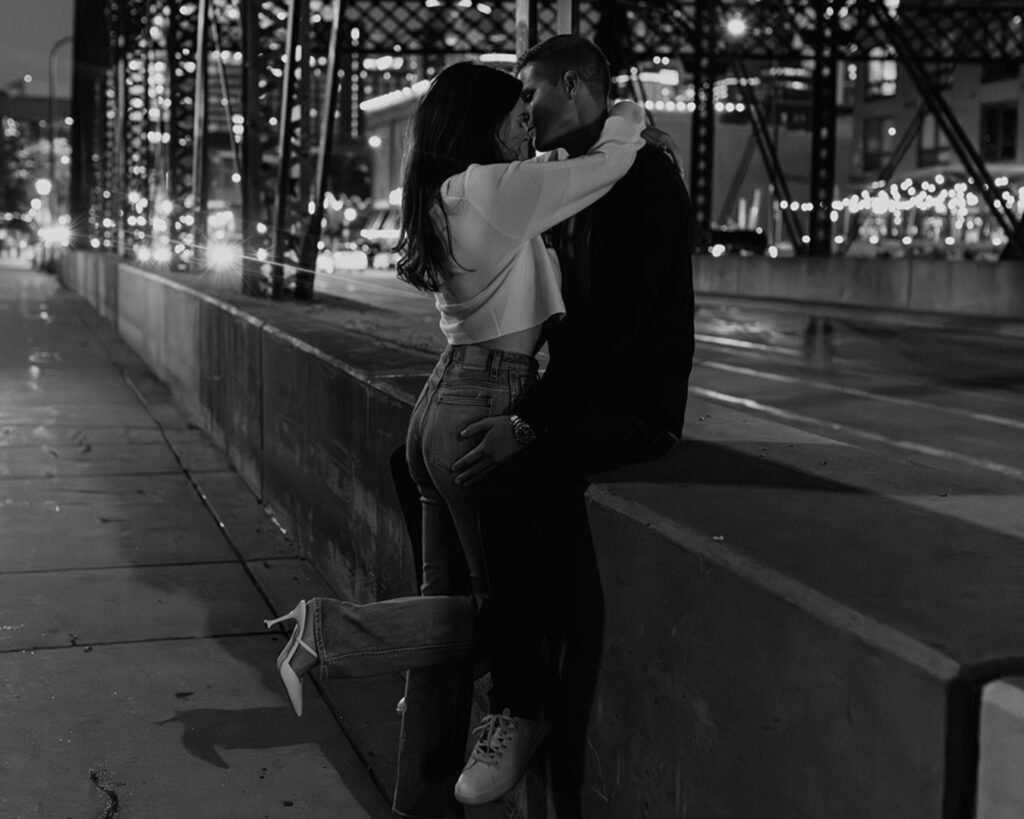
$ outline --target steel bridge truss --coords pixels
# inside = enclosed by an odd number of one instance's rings
[[[614,71],[629,74],[659,58],[678,60],[687,68],[694,91],[689,183],[699,231],[706,234],[711,225],[715,79],[729,70],[739,78],[756,142],[776,190],[788,189],[762,108],[745,84],[747,61],[810,65],[812,73],[811,209],[806,226],[787,214],[784,226],[798,249],[822,256],[830,252],[835,157],[836,73],[839,62],[893,59],[904,65],[931,111],[1021,257],[1024,239],[1013,205],[1001,199],[981,157],[952,114],[933,75],[957,63],[1024,61],[1024,15],[1017,0],[973,4],[887,0],[590,0],[520,0],[500,4],[476,0],[77,0],[76,47],[76,133],[72,205],[78,242],[186,269],[206,269],[226,228],[209,213],[211,155],[231,163],[240,189],[243,285],[248,292],[282,295],[292,282],[297,297],[310,297],[323,215],[329,163],[336,136],[361,134],[359,68],[367,56],[418,55],[423,71],[440,67],[448,56],[512,53],[568,27],[596,40],[609,55]]]

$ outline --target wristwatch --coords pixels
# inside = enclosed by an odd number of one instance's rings
[[[514,440],[519,444],[525,446],[531,444],[536,441],[537,436],[535,431],[526,421],[516,414],[512,414],[510,417]]]

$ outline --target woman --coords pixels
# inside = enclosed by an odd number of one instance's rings
[[[290,613],[267,624],[296,620],[293,636],[278,658],[278,667],[296,712],[301,714],[301,676],[318,663],[323,676],[351,676],[408,670],[394,811],[401,816],[446,817],[462,815],[460,805],[496,800],[516,784],[545,732],[541,716],[541,637],[530,588],[516,568],[519,556],[488,553],[477,490],[455,485],[450,467],[474,445],[458,433],[470,423],[487,416],[508,415],[511,404],[538,379],[535,354],[543,342],[543,325],[564,315],[557,261],[540,234],[597,200],[627,171],[642,144],[643,110],[633,103],[616,103],[597,142],[587,155],[559,161],[524,160],[529,140],[519,80],[504,72],[469,62],[446,67],[435,79],[416,112],[404,178],[399,277],[434,294],[448,345],[414,406],[408,432],[406,458],[421,495],[423,522],[423,596],[362,605],[327,599],[304,600]],[[472,657],[482,655],[491,658],[491,711],[476,732],[480,738],[461,774],[472,691]]]

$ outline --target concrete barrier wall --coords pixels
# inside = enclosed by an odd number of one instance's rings
[[[993,520],[988,497],[969,481],[905,461],[895,461],[690,397],[687,440],[659,463],[602,475],[589,492],[590,518],[604,603],[603,650],[591,726],[584,815],[597,819],[627,816],[774,817],[966,817],[974,814],[980,685],[995,674],[1024,673],[1024,600],[1018,580],[1024,575],[1024,540],[1018,526]],[[1021,790],[1007,766],[997,765],[984,787]]]
[[[198,371],[195,378],[182,379],[178,386],[183,392],[192,384],[195,388],[195,408],[201,424],[226,451],[231,463],[258,497],[263,498],[263,383],[262,362],[263,322],[231,306],[202,298],[198,302],[197,337],[203,341],[194,352]],[[184,339],[179,337],[177,342],[184,344]]]
[[[605,613],[603,654],[587,745],[585,805],[587,819],[756,817],[960,817],[974,810],[981,678],[1024,659],[1024,601],[1015,579],[1024,575],[1021,538],[986,527],[984,501],[964,492],[951,515],[911,499],[947,496],[923,485],[935,475],[905,464],[897,470],[849,447],[691,399],[687,441],[669,459],[600,477],[587,496]],[[191,417],[223,444],[236,468],[342,596],[364,602],[413,592],[411,553],[387,464],[402,439],[413,399],[433,361],[253,300],[229,303],[123,264],[116,278],[116,320],[123,336],[167,384]],[[859,288],[879,294],[878,273],[866,265],[846,292],[810,268],[777,271],[780,279],[817,296],[839,299]],[[72,256],[64,280],[104,304],[110,267]],[[751,272],[727,263],[721,270],[738,281]]]
[[[262,377],[260,370],[262,322],[226,304],[160,276],[120,264],[115,269],[117,304],[113,317],[122,336],[160,379],[169,386],[175,399],[190,418],[226,450],[234,467],[258,496],[262,497],[261,451]]]
[[[402,442],[420,374],[425,375],[432,361],[426,356],[394,366],[395,354],[352,334],[298,323],[272,326],[259,316],[259,302],[250,312],[172,280],[93,253],[70,254],[62,274],[65,284],[83,295],[117,325],[120,335],[170,389],[181,409],[225,450],[232,465],[292,538],[300,552],[316,564],[343,597],[361,602],[415,593],[415,574],[405,524],[392,485],[389,456]],[[388,371],[388,379],[374,380],[374,368]]]
[[[376,388],[368,375],[354,375],[335,358],[283,332],[266,328],[262,336],[263,416],[263,496],[282,518],[291,534],[344,597],[362,602],[415,593],[411,547],[392,484],[389,455],[404,439],[413,396],[401,396]]]
[[[699,295],[787,301],[1009,320],[1024,320],[1024,262],[989,263],[970,261],[952,262],[916,259],[814,258],[801,257],[776,259],[732,256],[695,256],[695,287]]]
[[[1024,262],[989,265],[981,263],[947,262],[915,263],[912,267],[912,291],[908,306],[913,311],[945,312],[1005,319],[1024,319]]]
[[[116,258],[108,254],[100,253],[74,253],[69,255],[61,274],[64,283],[87,300],[100,315],[112,322],[116,321],[118,300],[117,293],[118,275]]]
[[[948,681],[864,642],[847,624],[830,622],[731,566],[728,548],[714,550],[710,532],[695,530],[665,534],[601,490],[593,496],[590,512],[604,592],[606,613],[604,649],[591,726],[584,813],[589,819],[687,817],[706,819],[761,817],[936,819],[943,816]]]
[[[1024,677],[995,680],[984,687],[982,698],[979,774],[976,819],[1019,819],[1024,816]]]

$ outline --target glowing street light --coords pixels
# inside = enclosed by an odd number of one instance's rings
[[[746,21],[741,15],[736,14],[727,21],[725,27],[728,34],[734,38],[738,38],[744,36],[748,30]]]
[[[241,262],[242,254],[241,248],[233,243],[223,242],[211,242],[208,248],[207,255],[207,260],[211,268],[219,270],[227,270],[236,268]]]

